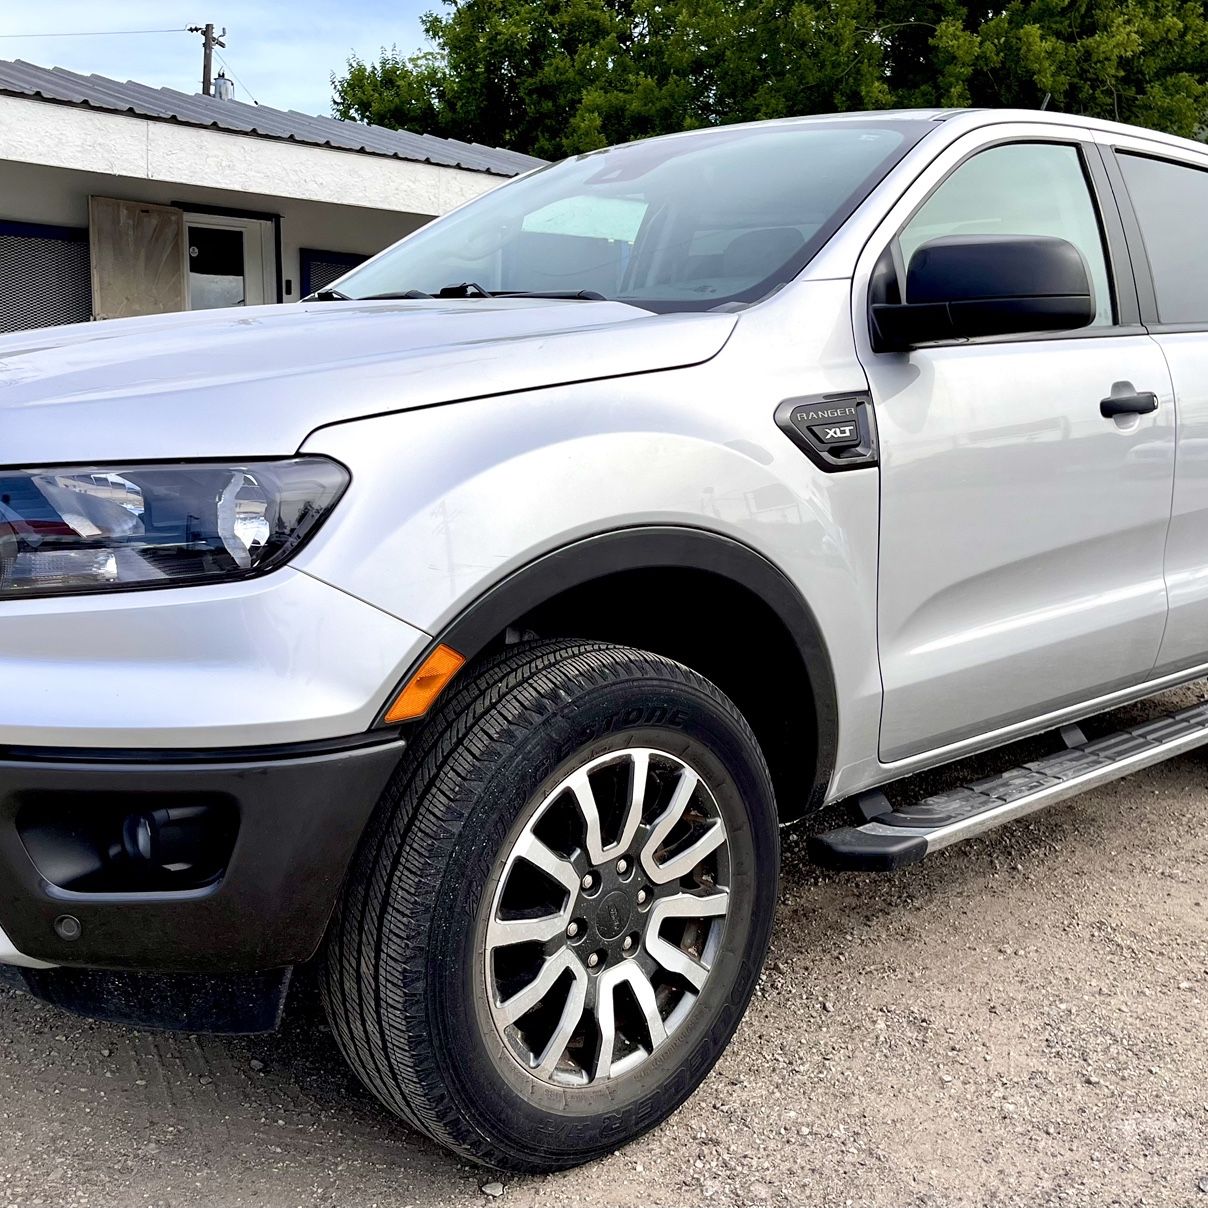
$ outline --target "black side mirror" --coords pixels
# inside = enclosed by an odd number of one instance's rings
[[[949,339],[1078,329],[1089,325],[1095,317],[1095,303],[1086,265],[1077,247],[1063,239],[1045,236],[954,235],[930,240],[915,251],[906,273],[905,303],[873,302],[870,309],[874,351],[907,351],[922,344]]]

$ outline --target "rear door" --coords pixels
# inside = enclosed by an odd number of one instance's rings
[[[1104,137],[1110,143],[1109,160],[1138,269],[1141,316],[1166,357],[1173,381],[1178,419],[1172,518],[1164,562],[1171,612],[1154,673],[1156,677],[1208,663],[1208,151],[1177,150],[1145,138]]]
[[[884,692],[880,758],[889,762],[970,739],[1141,682],[1153,668],[1167,618],[1162,553],[1170,514],[1174,437],[1171,383],[1162,352],[1140,324],[1121,227],[1097,148],[1068,127],[1022,126],[984,129],[950,147],[899,202],[861,257],[854,297],[857,339],[871,388],[881,447],[881,526],[878,633]],[[952,342],[905,353],[871,353],[867,335],[867,282],[888,248],[901,272],[915,249],[928,239],[956,233],[1060,236],[1081,249],[1099,307],[1094,325],[1078,332]],[[1100,400],[1131,391],[1156,393],[1159,406],[1150,414],[1105,418]]]

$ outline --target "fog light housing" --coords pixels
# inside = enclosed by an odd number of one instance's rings
[[[165,872],[175,875],[189,874],[212,864],[215,833],[213,807],[206,805],[190,805],[143,811],[129,816],[123,826],[123,847],[128,859],[156,866]]]
[[[74,893],[123,893],[189,891],[215,885],[226,871],[239,825],[236,803],[224,794],[137,794],[132,796],[116,793],[30,793],[17,815],[17,830],[26,851],[43,879],[57,888]]]

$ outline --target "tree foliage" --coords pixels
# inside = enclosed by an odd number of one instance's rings
[[[707,125],[806,113],[905,106],[1039,106],[1048,95],[1052,109],[1146,125],[1190,137],[1208,136],[1208,22],[1204,0],[1010,0],[1005,6],[949,0],[443,0],[444,9],[426,14],[422,25],[432,49],[408,57],[384,49],[376,63],[351,58],[343,75],[332,77],[334,113],[340,117],[513,148],[551,159],[638,137]]]

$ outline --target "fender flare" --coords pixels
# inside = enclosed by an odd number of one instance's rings
[[[705,570],[753,593],[776,614],[799,652],[808,680],[817,727],[815,768],[807,801],[781,812],[793,818],[822,803],[835,763],[838,732],[838,711],[833,672],[822,633],[812,609],[790,579],[765,556],[736,540],[711,531],[683,526],[643,526],[616,530],[581,539],[543,555],[516,570],[485,591],[435,636],[434,644],[449,645],[470,661],[518,619],[562,592],[617,572],[656,568]]]

